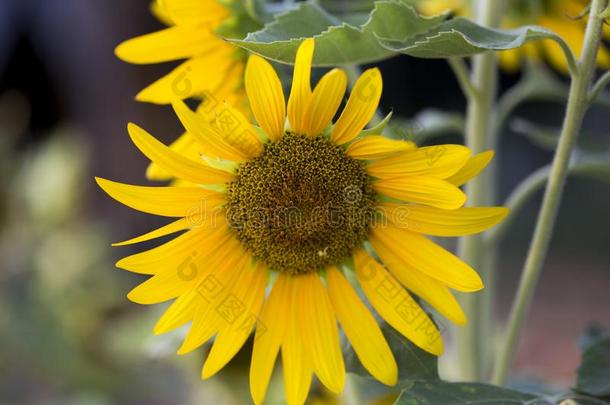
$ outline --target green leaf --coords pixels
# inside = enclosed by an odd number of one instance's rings
[[[480,26],[466,18],[459,17],[447,21],[441,24],[434,29],[419,36],[405,39],[376,33],[381,44],[388,50],[422,58],[434,58],[465,57],[488,51],[499,51],[517,48],[530,41],[545,39],[553,39],[566,46],[562,39],[552,32],[542,27],[536,26],[525,26],[510,30],[493,29]]]
[[[395,357],[399,371],[399,381],[423,380],[438,380],[438,364],[437,357],[423,350],[416,346],[404,337],[385,322],[381,322],[380,327]],[[371,377],[361,364],[351,346],[344,352],[346,371],[365,377]]]
[[[525,137],[535,145],[547,151],[553,151],[556,149],[559,139],[558,129],[538,125],[522,118],[514,118],[510,123],[510,128],[512,131]]]
[[[343,14],[350,13],[348,14],[364,13],[368,14],[368,13],[374,6],[375,0],[318,0],[319,4],[327,10],[337,14]]]
[[[462,136],[464,132],[464,119],[462,115],[458,113],[451,113],[433,109],[425,109],[411,119],[399,118],[394,118],[388,126],[388,136],[394,139],[409,140],[414,142],[420,146],[424,145],[436,137],[448,135],[457,135]]]
[[[604,327],[600,323],[593,321],[595,322],[591,322],[586,326],[585,331],[578,341],[578,345],[583,352],[593,345],[604,339],[609,336]]]
[[[597,397],[601,397],[610,396],[610,336],[596,342],[590,346],[584,351],[581,365],[578,370],[578,375],[576,389],[581,392]]]
[[[552,403],[541,397],[517,391],[480,383],[452,383],[440,381],[415,381],[409,383],[403,390],[395,403],[401,405],[435,405],[439,404],[448,405],[490,405],[494,404],[499,405],[525,404],[530,405],[546,405]]]
[[[589,151],[584,151],[577,149],[573,153],[568,170],[570,174],[583,177],[592,178],[605,182],[610,182],[610,151],[605,151],[596,153]],[[588,348],[583,351],[587,352]]]
[[[293,64],[297,49],[303,39],[313,37],[317,41],[313,64],[317,66],[331,66],[345,64],[359,64],[372,62],[391,57],[396,53],[383,47],[377,42],[377,36],[400,39],[406,41],[436,28],[447,18],[448,14],[429,17],[420,16],[414,8],[398,0],[382,0],[377,2],[365,22],[359,25],[355,22],[362,19],[345,17],[343,20],[327,12],[315,2],[304,2],[288,12],[277,15],[274,21],[267,24],[261,30],[248,34],[244,40],[228,39],[233,43],[255,53],[277,62]]]
[[[560,135],[560,129],[537,124],[522,118],[516,117],[510,121],[510,129],[514,132],[525,137],[536,146],[549,151],[555,150],[558,144]],[[583,154],[586,158],[594,158],[599,155],[598,151],[610,150],[610,143],[597,141],[589,139],[592,135],[582,130],[578,141],[577,150],[574,155],[580,158],[577,153]],[[607,153],[602,157],[607,158]],[[610,163],[605,165],[610,167]]]

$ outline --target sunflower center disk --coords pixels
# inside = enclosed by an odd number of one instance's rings
[[[375,194],[362,163],[347,156],[341,147],[332,144],[321,136],[313,138],[287,133],[280,141],[267,143],[261,155],[241,165],[238,169],[236,179],[227,186],[229,226],[237,233],[239,239],[255,258],[264,262],[272,269],[297,274],[317,270],[347,258],[367,237],[375,213]]]

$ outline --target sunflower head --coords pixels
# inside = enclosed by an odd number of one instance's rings
[[[163,245],[122,259],[116,266],[152,277],[127,295],[134,302],[149,304],[175,299],[154,328],[160,334],[191,322],[190,329],[178,353],[187,353],[215,338],[202,370],[202,378],[210,378],[229,362],[255,330],[249,386],[256,405],[263,402],[276,359],[281,354],[287,403],[300,405],[306,400],[313,374],[334,394],[342,391],[346,374],[339,336],[339,324],[364,367],[379,381],[390,386],[397,382],[398,368],[392,352],[373,314],[347,279],[356,279],[371,306],[390,326],[425,351],[438,355],[444,350],[439,330],[411,294],[415,293],[448,319],[463,325],[467,318],[449,289],[467,292],[478,291],[484,285],[474,270],[425,236],[457,236],[480,232],[499,222],[507,213],[501,207],[463,208],[466,198],[459,186],[478,174],[491,161],[492,151],[472,156],[468,148],[456,144],[419,148],[410,141],[393,140],[363,131],[377,109],[383,87],[379,69],[367,69],[354,84],[345,106],[334,122],[347,86],[347,76],[340,68],[327,72],[312,90],[310,80],[315,41],[304,40],[297,52],[290,98],[286,104],[282,86],[271,64],[256,55],[250,57],[245,70],[245,88],[257,126],[253,126],[239,111],[227,104],[217,108],[212,123],[177,100],[173,105],[199,155],[187,157],[164,145],[136,125],[129,125],[130,136],[138,148],[158,166],[184,183],[167,187],[132,186],[99,179],[100,186],[114,198],[138,210],[179,219],[163,227],[120,244],[136,243],[179,232],[184,233]]]
[[[343,148],[333,144],[322,135],[313,137],[291,133],[286,133],[280,140],[265,144],[262,154],[240,166],[237,171],[235,180],[227,185],[227,209],[230,227],[235,230],[238,237],[256,259],[263,261],[275,270],[296,274],[322,269],[350,257],[352,251],[365,241],[375,212],[375,195],[370,177],[366,173],[363,163],[347,156]]]

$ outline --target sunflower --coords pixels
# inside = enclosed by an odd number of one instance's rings
[[[587,5],[588,1],[578,0],[510,0],[508,4],[502,27],[508,29],[515,28],[522,25],[536,25],[544,27],[556,33],[565,40],[577,57],[581,54],[584,40],[586,24],[585,18],[579,18]],[[516,49],[505,51],[499,53],[501,66],[507,71],[515,71],[519,69],[524,58],[535,60],[545,59],[556,69],[563,73],[568,73],[568,66],[563,52],[558,44],[550,40],[544,40],[526,44],[522,47]],[[425,14],[430,15],[437,14],[445,10],[452,10],[456,15],[471,16],[470,1],[464,0],[417,0],[417,6]],[[602,45],[598,54],[598,67],[605,69],[610,68],[610,51]],[[605,34],[610,38],[610,30],[605,30]]]
[[[215,0],[155,0],[152,5],[153,13],[169,27],[159,31],[130,39],[120,44],[115,51],[118,57],[127,62],[137,64],[150,64],[187,59],[172,71],[137,94],[136,99],[140,101],[162,104],[168,104],[176,98],[203,97],[207,94],[213,94],[223,99],[230,95],[245,100],[242,78],[247,56],[245,52],[229,43],[219,36],[219,32],[228,35],[228,27],[237,25],[235,21],[248,17],[237,13],[235,7],[230,8]]]
[[[197,98],[203,100],[197,111],[209,120],[213,118],[209,114],[221,100],[234,106],[244,113],[248,112],[247,99],[243,82],[243,74],[247,58],[246,52],[224,40],[221,36],[237,37],[243,34],[240,30],[254,28],[255,24],[247,14],[241,2],[226,2],[222,4],[216,0],[155,0],[152,4],[153,14],[169,27],[162,30],[127,40],[119,45],[115,51],[116,55],[124,61],[136,64],[150,64],[187,59],[168,74],[147,87],[137,94],[136,100],[160,104],[168,104],[175,99]],[[195,140],[187,134],[182,134],[171,146],[171,149],[192,159],[199,159]],[[171,175],[153,163],[147,170],[147,179],[161,181],[173,179]]]
[[[217,116],[226,117],[211,124],[179,101],[172,104],[180,120],[199,145],[201,153],[198,163],[181,156],[135,125],[129,124],[129,136],[142,153],[174,176],[194,184],[188,187],[147,187],[124,184],[97,178],[98,184],[114,199],[141,212],[179,218],[173,223],[118,245],[141,242],[179,232],[184,232],[164,245],[119,260],[117,267],[152,276],[128,294],[128,299],[141,304],[154,304],[174,299],[155,327],[155,333],[165,333],[191,321],[190,329],[177,353],[188,353],[214,338],[202,371],[202,378],[212,377],[232,359],[254,330],[250,378],[251,393],[255,403],[262,403],[276,359],[281,351],[287,403],[302,404],[307,397],[313,374],[333,393],[341,392],[346,377],[337,321],[364,367],[379,381],[390,386],[397,382],[397,364],[376,320],[349,280],[359,284],[370,305],[388,324],[425,351],[438,355],[444,350],[439,330],[410,293],[418,295],[451,321],[464,325],[466,318],[450,289],[471,293],[484,287],[476,271],[426,237],[430,235],[450,237],[480,232],[498,223],[508,212],[502,207],[463,208],[466,197],[458,187],[479,173],[493,157],[490,151],[473,156],[466,146],[444,145],[419,148],[410,141],[393,140],[363,132],[378,106],[383,84],[379,69],[368,69],[358,78],[339,118],[332,124],[346,91],[347,77],[342,69],[334,69],[325,74],[312,91],[309,81],[315,41],[305,39],[297,51],[293,82],[287,107],[279,78],[267,60],[251,55],[245,71],[245,85],[252,111],[260,127],[254,125],[228,104]]]

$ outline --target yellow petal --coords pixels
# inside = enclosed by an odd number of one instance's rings
[[[254,403],[258,405],[263,403],[276,359],[287,328],[290,322],[291,294],[288,283],[288,276],[280,274],[273,285],[271,292],[263,307],[256,331],[254,341],[250,371],[250,390]]]
[[[503,51],[498,53],[499,59],[499,63],[503,70],[509,73],[516,73],[520,69],[522,60],[522,52],[518,49],[510,49],[512,50]]]
[[[342,101],[347,85],[347,76],[343,70],[339,69],[334,69],[324,75],[314,89],[311,101],[308,108],[306,116],[305,133],[310,136],[316,136],[321,134],[324,129],[328,127],[336,113]]]
[[[610,28],[607,24],[605,25],[604,26],[602,31],[603,37],[606,40],[610,39]]]
[[[169,185],[172,187],[190,187],[197,186],[197,185],[188,181],[174,178],[174,179],[170,181]],[[219,192],[224,193],[225,189],[224,185],[215,185],[217,186],[213,189]]]
[[[151,13],[162,23],[168,26],[175,25],[168,13],[164,5],[164,0],[153,0],[150,6]]]
[[[508,213],[508,209],[503,207],[464,207],[453,210],[447,210],[431,207],[390,203],[382,203],[378,206],[385,218],[392,224],[399,228],[406,229],[410,231],[434,236],[451,237],[467,235],[478,233],[492,227],[504,219]]]
[[[417,269],[424,274],[435,279],[451,288],[465,292],[477,291],[483,288],[483,284],[479,275],[469,266],[454,255],[442,248],[426,237],[392,225],[375,227],[372,231],[372,237],[391,249],[396,257],[401,261]]]
[[[222,262],[218,260],[212,270],[198,283],[199,303],[195,311],[191,327],[177,353],[181,355],[189,353],[204,344],[214,336],[225,323],[218,309],[222,307],[224,303],[231,299],[237,282],[242,271],[250,267],[251,257],[247,254],[228,254]]]
[[[556,69],[565,75],[569,74],[568,64],[566,60],[564,52],[558,44],[549,40],[545,42],[544,52],[550,63]]]
[[[375,190],[382,194],[399,200],[432,206],[444,209],[456,209],[464,205],[467,196],[460,189],[446,181],[439,179],[428,177],[405,177],[403,178],[382,179],[374,183]]]
[[[277,140],[283,135],[286,116],[285,100],[282,85],[273,67],[264,59],[256,55],[253,55],[249,58],[245,73],[245,85],[252,111],[259,125],[272,140]]]
[[[238,63],[229,70],[221,84],[212,91],[206,91],[201,96],[202,100],[196,110],[196,116],[201,118],[208,124],[214,121],[219,113],[221,108],[224,104],[219,100],[223,100],[228,104],[241,108],[247,107],[245,92],[240,90],[242,84],[243,70]],[[196,141],[193,135],[187,132],[183,134],[169,145],[170,149],[196,162],[201,162],[202,154],[210,157],[235,161],[245,160],[246,156],[232,148],[219,151],[215,148],[216,143],[215,138],[203,143]],[[172,176],[152,162],[147,169],[146,175],[149,180],[172,180]],[[182,121],[185,121],[191,117],[182,117]],[[191,111],[186,106],[187,112]],[[219,135],[219,139],[224,139]]]
[[[233,180],[233,175],[227,172],[209,167],[203,164],[197,163],[176,153],[164,145],[142,129],[134,124],[128,124],[128,131],[133,142],[144,155],[174,176],[194,183],[203,184],[216,184],[229,182]]]
[[[209,251],[199,253],[199,257],[194,253],[182,261],[178,266],[167,268],[152,277],[132,290],[127,296],[131,301],[142,304],[153,304],[173,299],[197,286],[208,278],[211,271],[215,268],[221,266],[219,262],[222,257],[229,255],[225,245],[215,245],[211,247],[206,247]],[[236,260],[244,256],[234,252],[231,259]],[[222,266],[226,266],[223,262]]]
[[[158,104],[168,104],[177,99],[184,99],[203,94],[206,90],[211,91],[220,85],[234,64],[241,62],[235,60],[233,47],[224,43],[218,46],[212,51],[192,58],[184,62],[170,72],[141,91],[136,96],[136,100]]]
[[[214,191],[193,187],[161,187],[139,186],[120,183],[96,177],[96,182],[106,193],[119,202],[136,210],[156,215],[172,217],[189,217],[195,214],[207,214],[225,202],[225,196]]]
[[[306,126],[306,118],[307,110],[312,98],[311,83],[311,67],[315,44],[313,39],[306,39],[301,44],[298,49],[296,56],[292,85],[288,105],[288,116],[291,128],[295,132],[301,134],[305,134]]]
[[[445,180],[459,187],[480,174],[492,160],[494,155],[493,151],[489,150],[478,154],[470,158],[462,168],[456,173]]]
[[[300,296],[300,281],[299,277],[288,277],[288,287],[290,294],[289,320],[281,348],[286,401],[288,405],[301,405],[305,403],[310,386],[313,372],[310,355],[307,353],[303,339],[303,323],[301,322],[302,312],[302,300]]]
[[[250,114],[250,108],[248,105],[247,96],[244,88],[244,79],[245,63],[234,63],[231,67],[225,74],[223,79],[217,87],[207,89],[201,96],[202,100],[197,107],[196,112],[205,118],[206,122],[211,123],[216,119],[225,103],[239,109],[245,114]]]
[[[365,127],[373,117],[378,106],[382,91],[383,84],[380,71],[376,68],[372,68],[365,71],[358,79],[354,85],[347,103],[341,115],[332,130],[331,138],[333,142],[340,145],[348,142],[355,138]]]
[[[288,405],[301,405],[305,403],[311,385],[312,373],[312,369],[309,358],[304,357],[302,342],[296,336],[298,333],[296,326],[291,328],[288,334],[289,338],[285,339],[282,349],[282,356],[286,401]]]
[[[202,148],[189,133],[184,133],[168,146],[171,150],[196,162],[200,162]],[[146,173],[146,179],[154,181],[164,181],[171,180],[172,178],[171,174],[164,170],[154,163],[152,161],[147,168]]]
[[[211,378],[231,360],[243,345],[253,329],[257,325],[267,283],[268,271],[265,265],[259,262],[257,266],[250,266],[243,269],[239,279],[232,288],[232,292],[216,309],[223,321],[217,336],[202,369],[202,379]]]
[[[230,15],[230,11],[217,0],[163,0],[162,3],[167,13],[176,24],[181,25],[197,25],[220,21],[226,18]]]
[[[178,349],[176,354],[183,355],[190,353],[208,342],[218,331],[221,321],[220,317],[216,313],[209,305],[218,305],[219,301],[208,302],[200,298],[193,311],[191,326],[182,344]],[[223,295],[223,298],[227,296]]]
[[[183,325],[192,320],[196,306],[196,301],[199,297],[198,288],[194,287],[182,294],[171,304],[157,322],[154,328],[154,333],[157,335],[173,330]]]
[[[184,59],[207,52],[212,48],[221,42],[210,29],[204,26],[192,27],[184,27],[176,26],[130,39],[120,44],[115,50],[116,56],[122,60],[130,63],[139,64],[149,64]]]
[[[121,246],[138,243],[154,239],[165,236],[187,229],[191,227],[190,218],[180,218],[180,219],[169,224],[147,233],[137,237],[117,243],[113,243],[112,246]]]
[[[333,267],[327,270],[328,291],[334,309],[338,319],[344,331],[362,364],[377,380],[389,386],[395,385],[398,377],[398,369],[392,352],[375,319],[360,299],[347,280],[336,268]]]
[[[328,294],[317,273],[313,272],[297,277],[299,291],[297,303],[302,310],[301,321],[303,338],[308,355],[311,359],[314,371],[322,383],[333,393],[341,393],[345,382],[345,368],[340,346],[338,330],[334,313]]]
[[[375,177],[382,178],[406,177],[419,176],[427,176],[444,179],[454,174],[464,166],[470,156],[470,150],[464,146],[458,145],[438,145],[436,146],[424,147],[398,154],[372,162],[367,167],[367,172]]]
[[[226,142],[230,144],[239,150],[247,156],[252,158],[258,155],[262,152],[262,145],[252,125],[242,112],[227,103],[223,103],[222,107],[218,111],[214,124],[223,135]]]
[[[165,243],[152,249],[126,257],[116,263],[117,267],[133,272],[144,274],[154,274],[164,271],[175,271],[179,269],[188,272],[192,261],[204,260],[209,252],[236,239],[224,221],[224,215],[211,221],[197,223],[192,229]]]
[[[411,151],[417,148],[414,142],[390,139],[380,135],[370,135],[356,140],[350,144],[346,151],[347,154],[355,159],[368,160],[378,159],[401,152]]]
[[[119,260],[115,265],[119,268],[135,273],[153,275],[160,271],[162,268],[159,263],[166,266],[175,268],[179,263],[185,262],[189,263],[185,259],[192,259],[195,249],[204,237],[207,230],[200,228],[196,228],[190,230],[167,242],[161,245],[151,249],[128,256]]]
[[[440,355],[443,351],[443,344],[440,332],[428,316],[410,295],[394,278],[391,274],[364,251],[360,250],[354,254],[354,259],[357,278],[367,298],[381,317],[404,336],[419,347],[435,355]]]
[[[396,253],[396,247],[392,245],[388,245],[376,238],[372,238],[371,242],[376,252],[383,262],[391,271],[394,276],[408,289],[427,302],[434,308],[450,320],[458,324],[466,324],[466,317],[458,302],[447,287],[437,280],[422,273],[410,264],[401,259],[400,254]]]
[[[217,128],[208,123],[202,115],[194,112],[182,101],[177,100],[172,103],[174,110],[184,127],[193,138],[199,143],[201,151],[207,156],[236,161],[242,161],[246,159],[247,155],[234,146],[228,143],[225,139],[225,135]]]
[[[177,297],[194,286],[193,280],[189,277],[184,277],[180,272],[164,272],[153,276],[133,289],[128,293],[127,298],[133,302],[147,305],[160,303]]]

